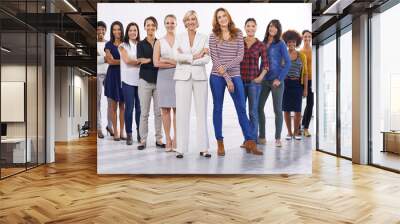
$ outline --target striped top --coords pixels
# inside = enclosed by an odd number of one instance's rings
[[[212,70],[212,75],[223,76],[226,80],[230,80],[232,76],[233,77],[237,76],[240,77],[240,64],[243,59],[244,53],[244,46],[243,35],[241,31],[239,31],[236,38],[233,40],[226,41],[224,40],[220,40],[213,32],[210,36],[209,41],[210,52],[213,65]],[[222,75],[218,73],[217,67],[218,69],[221,65],[227,73]]]
[[[301,78],[302,66],[303,66],[302,62],[300,58],[300,56],[299,55],[296,59],[291,61],[291,66],[288,73],[287,77],[290,78]]]

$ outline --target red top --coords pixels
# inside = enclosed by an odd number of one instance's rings
[[[257,38],[256,41],[249,49],[246,44],[245,42],[244,45],[244,55],[243,60],[240,64],[240,68],[242,80],[246,81],[250,81],[254,79],[259,76],[260,72],[259,63],[260,56],[261,58],[263,67],[262,69],[268,70],[269,68],[269,64],[267,56],[267,52],[265,44],[260,41]]]

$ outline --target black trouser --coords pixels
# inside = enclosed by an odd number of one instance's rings
[[[309,80],[308,83],[308,93],[306,101],[306,106],[303,115],[302,124],[304,128],[304,129],[308,129],[312,116],[313,109],[314,103],[314,94],[312,91],[312,80]]]

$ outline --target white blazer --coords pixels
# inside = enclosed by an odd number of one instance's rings
[[[209,48],[209,43],[208,36],[200,33],[196,32],[195,37],[193,43],[193,47],[190,47],[188,32],[185,32],[176,36],[175,43],[173,49],[174,58],[177,62],[174,76],[174,80],[189,80],[191,76],[195,80],[207,80],[207,75],[205,66],[210,60],[210,56],[206,55],[199,59],[193,60],[193,55],[198,53],[205,48]],[[179,53],[178,51],[179,47],[183,53]]]

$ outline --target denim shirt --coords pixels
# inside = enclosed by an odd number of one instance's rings
[[[288,52],[286,44],[281,40],[280,41],[271,43],[269,47],[267,49],[268,58],[269,62],[269,69],[270,69],[264,78],[265,80],[269,80],[270,81],[275,79],[279,79],[282,82],[286,77],[288,73],[291,66],[291,61]]]

